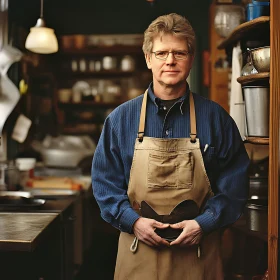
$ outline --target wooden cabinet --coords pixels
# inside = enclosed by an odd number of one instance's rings
[[[17,223],[21,222],[16,231],[13,232],[14,238],[12,239],[8,239],[10,228],[5,233],[5,226],[1,228],[2,232],[3,232],[0,249],[0,279],[15,280],[21,279],[36,280],[40,279],[45,280],[56,280],[71,279],[69,278],[63,278],[63,261],[62,254],[63,240],[61,234],[61,224],[58,214],[55,219],[48,223],[42,222],[48,216],[53,214],[44,213],[42,217],[41,215],[36,213],[8,213],[5,215],[11,215],[10,220],[19,219]],[[34,235],[34,239],[28,241],[28,237]],[[36,216],[31,223],[31,217],[33,217]],[[41,222],[36,223],[34,221],[36,219]],[[9,226],[13,226],[11,222]],[[45,224],[45,228],[41,227]],[[38,236],[36,232],[40,232]]]
[[[106,116],[117,106],[126,101],[143,93],[151,81],[151,72],[147,68],[142,49],[140,45],[113,45],[111,46],[101,46],[77,48],[72,47],[62,50],[57,54],[52,57],[56,79],[55,106],[62,132],[65,134],[88,134],[98,139],[100,133]]]
[[[256,238],[267,243],[267,259],[269,278],[273,280],[280,279],[279,268],[279,258],[278,254],[279,248],[278,236],[279,228],[279,153],[280,101],[280,84],[279,80],[280,70],[280,64],[279,60],[280,52],[280,21],[279,16],[280,2],[276,0],[270,0],[270,17],[261,17],[242,24],[235,29],[227,38],[218,45],[218,49],[229,49],[233,47],[237,41],[248,40],[248,38],[257,38],[263,35],[261,31],[268,29],[270,34],[270,47],[271,51],[270,66],[270,73],[262,73],[238,78],[238,82],[242,84],[253,83],[262,80],[268,80],[270,87],[270,106],[269,129],[269,138],[248,138],[247,141],[256,144],[269,144],[269,176],[268,227],[268,232],[267,236],[262,234],[256,234],[249,231],[240,222],[234,226],[239,232],[243,232],[242,235],[249,236],[249,239]]]

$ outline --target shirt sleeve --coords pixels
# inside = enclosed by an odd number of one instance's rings
[[[127,187],[124,174],[124,168],[118,143],[118,139],[114,130],[114,128],[110,121],[110,115],[105,121],[103,129],[93,158],[92,169],[92,183],[93,193],[101,211],[101,217],[107,222],[121,231],[131,233],[135,222],[140,217],[132,208],[129,202],[127,194]]]
[[[214,196],[209,199],[205,205],[203,213],[195,219],[205,233],[209,233],[215,230],[226,226],[233,223],[241,216],[248,197],[249,178],[247,173],[250,161],[236,124],[230,117],[221,132],[216,149],[216,160],[217,160],[215,168],[216,170],[212,189],[214,192]]]

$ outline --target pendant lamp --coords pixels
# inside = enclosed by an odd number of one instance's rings
[[[35,53],[43,54],[47,54],[54,53],[58,51],[58,43],[53,29],[46,27],[46,24],[43,18],[43,0],[41,0],[41,10],[40,17],[37,21],[36,25],[30,29],[30,32],[27,37],[25,44],[25,48]]]

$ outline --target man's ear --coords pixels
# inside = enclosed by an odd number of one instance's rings
[[[146,53],[145,56],[145,58],[148,69],[149,69],[153,68],[151,66],[151,54],[150,53]]]

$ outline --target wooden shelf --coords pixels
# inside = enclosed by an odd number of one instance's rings
[[[68,134],[75,134],[73,135],[79,134],[77,135],[86,134],[91,134],[91,135],[95,134],[99,134],[101,133],[100,128],[100,126],[95,125],[91,125],[85,126],[87,125],[81,126],[82,125],[78,126],[65,126],[63,129],[63,133]]]
[[[268,16],[263,16],[244,23],[235,28],[227,38],[219,44],[217,48],[220,49],[224,49],[228,47],[232,46],[238,41],[246,36],[247,40],[255,38],[260,38],[260,33],[267,30],[267,31],[269,35],[269,25],[270,17]],[[250,34],[250,39],[248,35],[248,34]]]
[[[243,142],[247,143],[256,144],[265,145],[269,145],[269,138],[255,137],[246,137],[246,140]]]
[[[58,105],[60,108],[67,109],[84,108],[94,107],[105,108],[111,108],[119,106],[123,102],[113,102],[109,103],[105,102],[84,101],[78,103],[66,102],[59,102]]]
[[[128,77],[133,75],[137,75],[138,72],[140,73],[140,71],[128,71],[112,70],[93,71],[77,72],[61,70],[62,71],[57,72],[57,76],[69,79],[76,78],[82,78],[84,79],[86,77],[92,78],[104,76],[107,77]]]
[[[258,73],[245,76],[240,76],[242,77],[237,78],[237,82],[243,85],[244,85],[256,82],[269,81],[270,73],[268,72],[264,72],[262,73]]]
[[[57,54],[62,55],[75,55],[79,56],[94,55],[118,55],[139,54],[144,55],[142,50],[142,46],[132,46],[117,45],[113,46],[109,46],[111,47],[106,46],[102,47],[96,47],[80,49],[71,48],[62,50]]]
[[[231,229],[234,230],[241,232],[245,234],[259,239],[265,242],[269,241],[268,240],[268,235],[265,233],[260,232],[256,231],[253,231],[249,229],[246,223],[245,217],[243,215],[240,219],[231,226]]]

